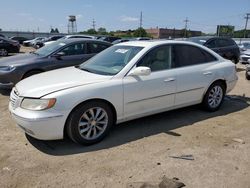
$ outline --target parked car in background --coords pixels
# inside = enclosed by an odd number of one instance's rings
[[[88,39],[95,39],[95,37],[94,36],[86,35],[67,35],[57,40],[64,40],[77,38]],[[44,45],[47,45],[52,43],[55,41],[47,41],[49,42],[45,42]]]
[[[24,41],[29,40],[27,38],[23,37],[14,36],[9,38],[12,40],[18,41],[21,45]]]
[[[18,53],[20,49],[20,45],[19,42],[9,39],[1,37],[0,38],[0,56],[8,56],[9,53]]]
[[[6,38],[5,37],[3,34],[0,34],[0,37]]]
[[[249,64],[249,61],[248,61],[250,58],[250,42],[243,42],[239,44],[240,49],[241,53],[240,58],[240,62],[243,64]]]
[[[37,37],[37,38],[30,40],[23,41],[23,45],[26,46],[33,46],[31,45],[38,41],[44,40],[46,37]]]
[[[55,41],[64,37],[64,35],[55,35],[57,36],[52,36],[47,38],[42,41],[37,41],[34,45],[35,48],[39,48],[43,47],[45,42],[54,41]]]
[[[236,66],[230,61],[223,58],[211,50],[195,43],[176,41],[136,41],[117,44],[107,49],[79,66],[61,69],[33,76],[18,83],[11,93],[9,107],[12,116],[19,127],[31,136],[43,140],[49,140],[62,139],[66,134],[74,141],[83,144],[92,144],[100,141],[106,136],[114,124],[119,123],[165,111],[179,108],[191,105],[202,103],[205,109],[209,111],[215,111],[219,109],[223,101],[225,94],[233,89],[237,81]]]
[[[121,39],[120,37],[110,36],[103,36],[97,39],[99,39],[100,40],[112,43],[113,42],[116,40]]]
[[[239,62],[240,55],[240,51],[238,46],[233,39],[229,38],[220,37],[204,36],[206,37],[201,36],[203,37],[193,37],[186,39],[189,41],[197,43],[205,46],[211,49],[223,57],[232,61],[236,64]]]
[[[122,39],[118,39],[112,42],[112,44],[116,44],[124,42],[126,42],[130,41],[130,39],[124,38]]]
[[[23,54],[5,58],[0,58],[0,88],[11,88],[19,81],[32,75],[51,70],[59,68],[77,65],[87,60],[104,49],[108,48],[111,44],[104,42],[95,40],[87,39],[71,39],[69,40],[65,40],[57,41],[49,45],[43,47],[31,53]],[[66,77],[69,75],[65,75]]]

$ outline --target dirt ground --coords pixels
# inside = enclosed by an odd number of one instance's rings
[[[164,176],[171,178],[176,177],[188,187],[195,188],[250,188],[250,182],[250,103],[250,82],[244,79],[244,66],[238,65],[239,80],[236,87],[226,98],[222,107],[218,112],[210,113],[202,111],[199,107],[195,106],[156,115],[117,125],[101,143],[91,146],[80,146],[68,140],[54,141],[39,141],[26,136],[13,122],[7,108],[9,97],[7,92],[1,91],[0,96],[0,187],[69,187],[104,188],[140,187],[145,181],[155,185],[160,182]],[[194,160],[175,159],[170,156],[192,155]],[[240,139],[246,143],[234,142],[234,138]]]

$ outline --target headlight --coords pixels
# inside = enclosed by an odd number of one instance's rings
[[[15,69],[15,67],[13,66],[0,66],[0,71],[5,72],[9,72]]]
[[[25,108],[23,109],[38,111],[43,110],[51,108],[55,105],[56,101],[56,99],[52,98],[54,99],[35,99],[29,98],[25,98],[22,100],[21,107],[21,108]]]

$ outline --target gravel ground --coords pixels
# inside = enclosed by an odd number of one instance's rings
[[[205,112],[194,106],[139,119],[116,126],[108,137],[100,143],[92,146],[80,146],[68,140],[54,141],[39,141],[26,136],[14,123],[10,117],[7,106],[9,97],[7,92],[1,90],[0,97],[0,173],[0,187],[84,187],[88,188],[97,187],[117,188],[124,187],[141,187],[144,181],[153,184],[158,184],[164,176],[171,178],[176,177],[188,187],[201,187],[250,188],[250,182],[250,123],[250,82],[244,79],[244,66],[239,66],[238,72],[239,80],[235,88],[226,98],[222,107],[218,112],[212,113]],[[192,155],[194,160],[188,160],[172,158],[169,156],[179,156],[182,155]]]

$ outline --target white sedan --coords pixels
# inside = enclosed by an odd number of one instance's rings
[[[202,103],[205,109],[212,111],[216,111],[221,106],[225,94],[233,89],[237,81],[236,68],[234,64],[218,55],[214,52],[207,48],[193,43],[181,41],[134,41],[115,45],[107,49],[81,65],[77,67],[64,68],[36,75],[19,82],[12,90],[10,98],[9,109],[14,119],[18,126],[31,136],[43,140],[49,140],[62,139],[66,134],[74,141],[83,144],[92,144],[102,140],[109,131],[112,125],[145,116],[191,105]]]

